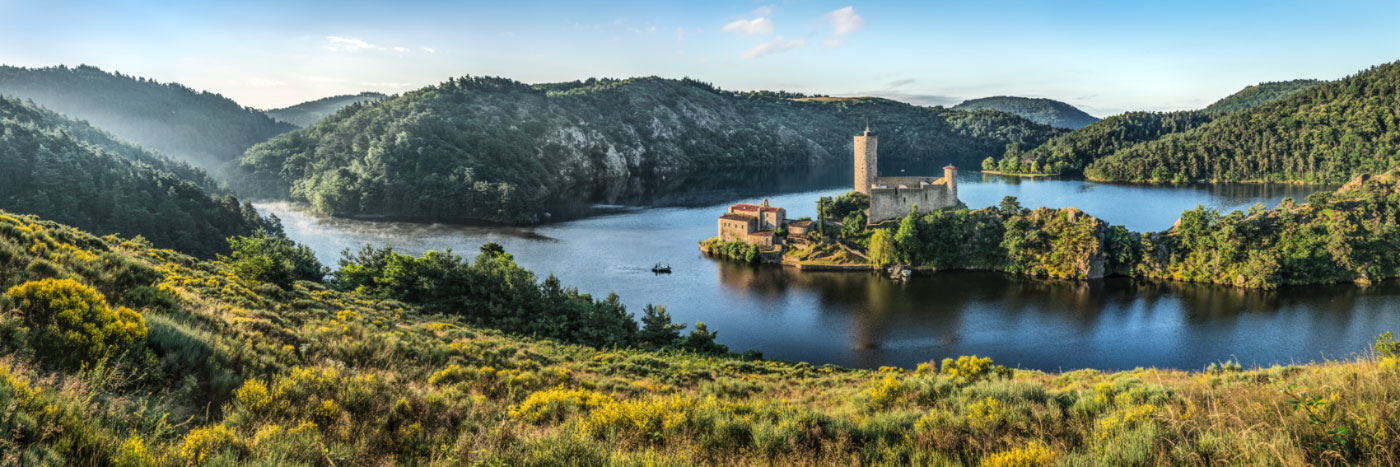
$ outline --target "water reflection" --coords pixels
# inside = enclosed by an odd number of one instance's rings
[[[1188,284],[1157,284],[1114,279],[1083,282],[1034,280],[987,272],[951,272],[917,277],[902,285],[867,274],[798,272],[776,267],[754,267],[712,260],[697,253],[695,242],[713,234],[715,217],[723,204],[764,195],[788,210],[791,217],[814,215],[816,198],[844,193],[847,174],[796,175],[772,181],[797,192],[780,193],[736,190],[725,194],[723,186],[694,197],[652,198],[661,204],[711,203],[704,206],[627,208],[613,214],[527,228],[497,228],[316,218],[291,203],[260,204],[258,208],[281,216],[290,236],[311,246],[324,263],[334,264],[342,249],[390,243],[406,253],[449,248],[470,257],[484,241],[500,242],[525,266],[596,295],[617,292],[633,313],[648,303],[666,304],[678,322],[703,321],[719,333],[719,341],[737,350],[756,348],[771,358],[864,367],[912,364],[965,354],[988,355],[1008,365],[1049,370],[1084,367],[1115,369],[1149,366],[1193,368],[1233,357],[1248,365],[1344,357],[1365,348],[1378,332],[1400,329],[1399,290],[1392,282],[1363,289],[1347,285],[1293,288],[1264,292]],[[1244,209],[1257,201],[1272,205],[1286,195],[1301,199],[1315,187],[1243,185],[1161,187],[1086,183],[1082,181],[987,177],[974,173],[960,176],[960,196],[971,207],[995,204],[1005,195],[1018,196],[1025,206],[1077,206],[1110,222],[1138,230],[1167,229],[1182,210],[1201,204],[1221,210]],[[656,276],[646,269],[658,261],[673,265],[673,274]]]

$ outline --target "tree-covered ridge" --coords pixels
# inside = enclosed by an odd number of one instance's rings
[[[613,201],[631,194],[685,188],[666,186],[666,178],[702,171],[726,171],[845,162],[850,158],[851,136],[863,128],[867,117],[882,136],[881,154],[890,159],[930,159],[965,164],[999,152],[1007,143],[1038,144],[1056,131],[1009,114],[988,111],[968,112],[913,106],[883,99],[852,99],[826,103],[794,98],[800,95],[768,92],[733,93],[697,81],[650,78],[600,80],[532,86],[502,78],[471,77],[455,79],[370,105],[352,107],[306,129],[286,134],[250,149],[243,160],[241,188],[250,193],[309,201],[317,211],[335,215],[388,215],[423,219],[537,222],[562,205],[584,201]]]
[[[118,233],[142,236],[159,246],[206,258],[226,249],[223,238],[262,230],[277,231],[281,228],[262,218],[250,204],[241,204],[231,195],[218,190],[204,172],[121,141],[101,131],[15,99],[0,97],[0,186],[0,208],[18,212],[31,213],[87,229],[98,234]]]
[[[312,125],[345,107],[354,104],[372,102],[389,97],[385,94],[374,92],[363,92],[355,95],[344,95],[332,96],[306,102],[283,108],[267,110],[263,113],[277,120],[295,125],[302,128]]]
[[[1127,148],[1095,162],[1085,170],[1086,176],[1099,180],[1172,182],[1201,180],[1263,182],[1343,182],[1358,174],[1384,172],[1400,161],[1400,61],[1374,67],[1343,79],[1314,86],[1277,101],[1222,116],[1196,129]]]
[[[1008,96],[994,96],[967,100],[952,108],[958,110],[995,110],[1014,114],[1035,122],[1059,128],[1077,129],[1100,120],[1069,104],[1051,99]]]
[[[64,114],[71,118],[89,121],[94,125],[128,140],[206,169],[213,169],[240,156],[248,147],[296,127],[274,120],[256,109],[248,108],[218,94],[191,89],[176,83],[161,83],[150,79],[106,72],[95,67],[83,65],[73,68],[63,66],[39,68],[0,66],[0,94],[32,100],[40,105]]]
[[[1165,135],[1186,131],[1212,121],[1212,114],[1200,111],[1181,111],[1177,112],[1130,112],[1112,116],[1065,134],[1059,135],[1030,150],[1014,145],[1009,147],[998,161],[983,160],[982,169],[1017,174],[1039,174],[1072,175],[1082,174],[1084,168],[1097,159],[1109,156],[1117,151],[1142,142],[1155,140]]]
[[[1255,107],[1284,98],[1301,91],[1322,83],[1322,80],[1298,79],[1297,80],[1261,83],[1257,85],[1248,86],[1240,91],[1219,100],[1206,107],[1205,112],[1215,114],[1231,113]]]
[[[1314,193],[1303,206],[1288,198],[1272,210],[1259,203],[1247,212],[1222,213],[1200,207],[1185,212],[1172,228],[1163,232],[1137,233],[1108,223],[1073,208],[1024,208],[1010,196],[998,206],[974,210],[952,209],[906,216],[898,223],[866,228],[862,211],[843,206],[843,200],[824,202],[823,216],[832,220],[847,212],[839,235],[844,241],[868,250],[877,267],[895,263],[934,269],[984,269],[1038,277],[1088,279],[1117,275],[1154,280],[1225,284],[1253,288],[1348,282],[1363,284],[1400,277],[1400,232],[1400,170],[1377,176],[1359,176],[1337,191]]]
[[[203,261],[113,237],[100,238],[47,221],[0,212],[0,407],[0,457],[22,465],[701,465],[1182,465],[1320,464],[1383,465],[1400,458],[1400,344],[1384,333],[1370,352],[1352,360],[1245,370],[1232,361],[1197,371],[1146,369],[1109,373],[1088,369],[1055,374],[1006,368],[985,357],[949,357],[910,369],[858,370],[673,351],[590,347],[513,335],[470,324],[463,317],[511,308],[488,306],[432,315],[411,304],[344,289],[334,282],[296,281],[284,287],[243,277],[228,263]],[[653,309],[643,319],[647,336],[672,341],[676,328]],[[505,289],[511,273],[493,277],[493,294]]]

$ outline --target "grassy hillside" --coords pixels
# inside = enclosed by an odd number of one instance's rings
[[[881,156],[886,160],[931,160],[961,164],[974,163],[1012,143],[1035,145],[1055,134],[1053,129],[1000,112],[966,112],[914,106],[882,99],[804,100],[797,93],[729,93],[695,81],[652,78],[585,81],[532,86],[500,78],[461,78],[337,114],[309,128],[289,133],[250,149],[242,160],[244,173],[238,186],[247,193],[309,201],[318,212],[346,216],[391,216],[440,220],[484,220],[502,222],[536,222],[569,204],[590,201],[614,202],[629,195],[686,188],[668,183],[669,178],[706,171],[721,172],[848,162],[852,138],[868,119],[881,134]]]
[[[1124,181],[1179,182],[1201,180],[1263,182],[1343,182],[1357,174],[1380,173],[1400,162],[1400,62],[1393,62],[1368,69],[1344,79],[1316,85],[1273,102],[1222,116],[1195,129],[1124,149],[1096,161],[1085,170],[1086,177],[1101,180]]]
[[[1299,79],[1289,81],[1267,82],[1247,87],[1236,93],[1218,100],[1205,108],[1204,112],[1216,114],[1232,113],[1266,104],[1289,96],[1322,83],[1321,80]]]
[[[175,83],[161,83],[148,79],[107,72],[87,65],[74,68],[64,67],[28,68],[0,66],[0,95],[29,99],[42,106],[64,114],[71,118],[85,120],[96,126],[142,146],[156,150],[183,161],[212,170],[240,156],[248,147],[296,127],[276,121],[254,109],[244,107],[218,94],[196,91]]]
[[[377,101],[389,97],[383,94],[374,92],[365,92],[354,95],[345,95],[333,96],[301,103],[285,108],[267,110],[263,113],[277,120],[289,123],[302,128],[312,125],[343,108],[352,104]]]
[[[1066,103],[1050,99],[1007,96],[994,96],[965,101],[952,108],[958,110],[995,110],[1015,114],[1031,121],[1059,128],[1077,129],[1100,120]]]
[[[52,112],[14,99],[0,97],[0,168],[0,207],[11,211],[36,214],[81,227],[100,234],[117,233],[142,236],[157,246],[176,249],[208,259],[227,249],[223,237],[242,235],[265,229],[275,231],[280,228],[260,217],[254,209],[219,189],[203,171],[147,151],[80,122],[70,121]]]
[[[1056,374],[1000,368],[986,359],[958,358],[910,369],[850,370],[829,366],[623,349],[602,349],[520,337],[470,325],[450,314],[426,314],[412,304],[342,291],[308,280],[281,286],[251,281],[224,262],[205,262],[113,237],[100,238],[31,217],[0,213],[0,385],[0,459],[23,465],[360,465],[373,464],[492,465],[1039,465],[1392,464],[1400,462],[1400,345],[1383,339],[1374,353],[1351,361],[1245,370],[1229,363],[1194,372],[1154,369],[1107,373],[1087,369]]]

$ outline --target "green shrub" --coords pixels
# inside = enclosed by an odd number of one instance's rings
[[[229,256],[220,255],[219,259],[230,265],[238,276],[247,280],[275,284],[285,289],[290,287],[297,280],[318,282],[324,279],[329,270],[321,265],[310,248],[305,245],[298,244],[286,238],[259,234],[248,237],[239,236],[227,238],[231,251]]]

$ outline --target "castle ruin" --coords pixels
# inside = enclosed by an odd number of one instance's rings
[[[956,180],[957,168],[952,165],[944,166],[944,177],[880,177],[878,171],[878,136],[867,127],[863,134],[854,137],[854,190],[869,195],[870,207],[867,213],[868,223],[873,224],[905,216],[913,206],[917,206],[918,212],[923,213],[959,205]]]

